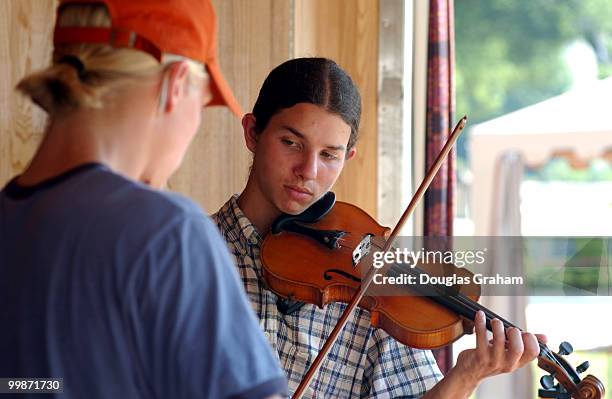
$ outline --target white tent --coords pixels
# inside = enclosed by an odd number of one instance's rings
[[[573,153],[580,159],[588,159],[599,156],[612,149],[612,77],[578,89],[572,90],[560,95],[489,121],[473,126],[471,132],[471,165],[474,177],[471,196],[475,235],[491,235],[491,216],[494,210],[492,202],[495,197],[493,191],[496,162],[508,151],[518,151],[528,165],[539,165],[545,163],[555,153]]]

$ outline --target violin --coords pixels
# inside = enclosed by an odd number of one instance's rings
[[[452,292],[441,292],[437,285],[420,285],[425,291],[408,293],[402,290],[416,289],[414,287],[392,286],[385,295],[368,295],[368,289],[376,270],[371,265],[372,248],[384,252],[388,251],[401,226],[412,212],[465,124],[465,116],[458,124],[393,231],[380,225],[362,209],[350,204],[336,201],[333,193],[329,192],[300,215],[281,215],[273,224],[262,245],[261,258],[264,278],[269,288],[280,297],[317,305],[321,308],[330,302],[341,302],[349,304],[293,397],[298,399],[307,387],[347,321],[354,308],[358,306],[370,312],[372,326],[383,330],[398,341],[411,347],[423,349],[433,349],[450,344],[464,335],[473,333],[473,321],[478,310],[485,312],[487,329],[491,330],[491,320],[496,317],[507,328],[516,326],[478,303],[480,289],[474,282],[454,288]],[[540,381],[546,392],[559,392],[559,398],[565,392],[575,399],[601,399],[606,389],[596,377],[588,375],[583,379],[578,375],[588,369],[588,361],[574,369],[562,356],[571,353],[571,345],[564,342],[556,353],[539,341],[538,367],[548,372]],[[441,268],[437,265],[420,265],[408,268],[392,264],[388,273],[404,272],[435,275],[448,274],[448,267]],[[452,273],[468,278],[472,273],[467,269],[454,267]]]
[[[361,282],[365,269],[354,262],[356,254],[364,249],[364,240],[369,241],[372,248],[382,248],[378,238],[388,235],[389,229],[380,225],[363,210],[348,203],[336,202],[323,217],[315,217],[328,203],[335,202],[333,193],[329,193],[300,216],[284,215],[275,221],[262,246],[261,255],[264,277],[270,289],[281,297],[317,305],[321,308],[331,302],[349,303],[354,295],[362,289]],[[473,320],[478,309],[484,311],[488,329],[491,330],[490,320],[497,317],[507,329],[516,326],[478,303],[479,289],[470,278],[471,284],[460,286],[455,294],[446,296],[436,291],[439,287],[432,285],[424,288],[430,292],[401,292],[404,286],[392,286],[388,289],[398,291],[379,296],[364,295],[358,306],[370,312],[372,326],[383,330],[400,342],[411,347],[423,349],[434,349],[450,344],[464,335],[473,333]],[[561,343],[560,353],[556,353],[540,342],[540,352],[538,356],[538,366],[549,373],[540,380],[544,388],[553,389],[554,383],[553,376],[574,399],[598,399],[603,397],[605,390],[603,385],[596,377],[589,375],[582,380],[579,375],[588,368],[588,361],[574,369],[562,356],[571,353],[572,349],[568,342]],[[436,265],[420,265],[414,268],[401,268],[403,272],[437,274],[448,273],[448,269],[443,270]],[[472,273],[465,268],[454,267],[452,272],[466,277]]]

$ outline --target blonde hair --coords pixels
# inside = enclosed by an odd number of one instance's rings
[[[203,65],[187,58],[173,55],[164,56],[161,63],[144,51],[122,48],[115,48],[106,44],[79,43],[55,46],[52,65],[43,70],[24,77],[17,86],[18,90],[28,96],[51,116],[86,108],[104,108],[103,98],[106,93],[122,81],[152,76],[161,72],[171,63],[187,59],[191,74],[206,76]],[[111,27],[111,21],[105,6],[75,5],[62,8],[58,17],[57,26]],[[84,67],[81,72],[74,64],[61,61],[67,56],[77,57]]]

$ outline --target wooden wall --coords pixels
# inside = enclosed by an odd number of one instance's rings
[[[377,174],[376,121],[378,2],[365,0],[341,0],[330,2],[322,0],[212,0],[218,13],[220,62],[227,78],[245,112],[251,110],[262,82],[272,68],[292,56],[326,56],[334,59],[350,73],[361,90],[364,106],[357,158],[349,162],[335,189],[341,199],[354,202],[376,216]],[[0,186],[24,169],[40,140],[45,121],[44,113],[15,92],[14,88],[20,78],[32,71],[48,65],[51,53],[51,36],[54,19],[55,0],[1,0],[0,5]],[[204,122],[180,169],[170,182],[171,188],[195,199],[208,211],[215,211],[231,193],[239,192],[246,182],[250,157],[244,145],[240,121],[223,108],[207,108],[204,112]]]

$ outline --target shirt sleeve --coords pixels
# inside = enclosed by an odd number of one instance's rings
[[[142,293],[137,308],[146,330],[136,333],[140,357],[151,385],[150,390],[158,397],[191,398],[263,398],[276,394],[287,395],[286,380],[254,316],[224,242],[208,218],[202,214],[186,218],[168,229],[149,245],[146,251]]]
[[[363,379],[365,384],[362,397],[367,398],[420,398],[440,380],[443,378],[431,351],[411,348],[398,342],[380,329],[374,329],[368,350]]]

